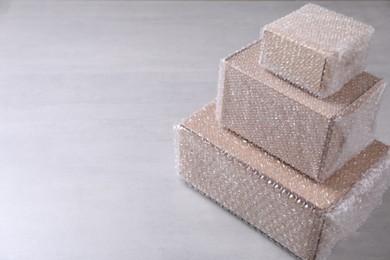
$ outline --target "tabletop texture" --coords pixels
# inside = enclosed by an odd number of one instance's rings
[[[261,27],[307,3],[302,1],[281,2],[231,1],[226,2],[134,1],[4,1],[0,3],[0,260],[147,259],[234,259],[294,260],[292,256],[256,231],[182,183],[176,174],[173,138],[173,125],[216,98],[219,60],[259,38]],[[346,1],[342,2],[319,2],[322,6],[335,10],[374,26],[376,30],[370,47],[367,71],[390,81],[390,1]],[[390,253],[390,190],[384,196],[382,206],[375,210],[367,222],[348,239],[338,244],[329,260],[389,260]],[[379,110],[376,138],[390,145],[390,91],[386,90]]]

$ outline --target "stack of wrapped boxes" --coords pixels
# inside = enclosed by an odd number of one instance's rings
[[[373,33],[373,28],[343,15],[312,4],[307,4],[298,10],[264,27],[261,39],[240,50],[221,61],[217,100],[183,121],[177,128],[177,163],[179,175],[183,181],[258,230],[300,259],[325,259],[337,242],[358,228],[368,217],[372,210],[380,204],[382,196],[390,183],[388,146],[374,139],[376,115],[384,88],[384,80],[364,71],[370,39]]]

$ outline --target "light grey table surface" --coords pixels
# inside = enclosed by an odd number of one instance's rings
[[[0,1],[0,260],[57,259],[268,259],[289,260],[294,258],[251,228],[180,182],[175,173],[172,126],[215,98],[219,60],[257,38],[261,27],[301,6],[303,2],[177,2],[75,1]],[[338,245],[329,259],[390,260],[390,192],[386,192],[382,205],[358,231],[347,240]],[[390,2],[342,2],[322,2],[323,5],[373,25],[376,31],[371,47],[368,70],[390,81]],[[386,90],[378,117],[377,138],[390,144],[390,92]]]

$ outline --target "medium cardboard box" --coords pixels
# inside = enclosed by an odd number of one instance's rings
[[[312,178],[321,182],[328,178],[356,154],[373,141],[378,107],[385,85],[383,80],[366,72],[361,73],[345,85],[343,89],[335,94],[324,99],[319,99],[272,74],[258,64],[257,59],[260,49],[260,42],[256,42],[221,61],[217,114],[221,125],[233,131]]]
[[[276,74],[315,95],[322,98],[332,95],[341,89],[346,83],[365,69],[369,45],[374,29],[370,26],[343,15],[314,4],[307,4],[296,11],[265,26],[262,32],[262,45],[260,59],[261,65]]]
[[[388,146],[378,141],[374,141],[363,151],[351,160],[325,183],[316,182],[285,164],[227,129],[220,127],[215,118],[215,104],[211,104],[187,119],[178,126],[176,140],[178,173],[182,180],[264,234],[299,258],[307,260],[319,260],[327,257],[336,243],[358,228],[366,220],[373,209],[380,204],[382,196],[390,183]]]

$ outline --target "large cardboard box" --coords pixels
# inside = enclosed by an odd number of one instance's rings
[[[378,141],[374,141],[364,150],[351,160],[340,170],[324,183],[316,182],[228,130],[219,126],[215,118],[215,104],[211,104],[181,123],[177,129],[177,165],[179,175],[184,182],[208,197],[276,242],[299,258],[307,260],[319,260],[325,258],[337,242],[359,227],[367,218],[372,210],[380,204],[382,195],[390,183],[388,146]]]

